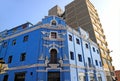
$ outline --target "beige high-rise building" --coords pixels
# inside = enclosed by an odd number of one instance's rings
[[[51,9],[49,11],[48,15],[53,15],[62,16],[63,12],[63,10],[57,5],[55,6]]]
[[[109,54],[110,54],[110,49],[109,51],[108,46],[105,35],[104,36],[104,32],[101,24],[100,21],[97,11],[93,5],[89,0],[75,0],[73,1],[67,5],[65,7],[65,11],[63,15],[60,15],[64,18],[68,25],[72,27],[77,30],[79,26],[85,30],[89,33],[91,39],[98,44],[99,47],[102,60],[105,73],[106,77],[106,80],[108,81],[112,81],[112,77],[114,76],[114,66],[112,66],[112,59]],[[55,13],[58,12],[60,8],[60,6],[59,9],[55,9],[59,6],[55,6],[54,8],[53,6],[53,8],[49,10],[49,15],[58,15],[59,17],[59,13]]]

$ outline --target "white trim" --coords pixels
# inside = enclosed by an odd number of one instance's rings
[[[51,31],[50,32],[49,38],[55,40],[60,37],[58,37],[58,32],[56,31]],[[54,33],[55,32],[56,34],[56,38],[51,38],[51,33],[53,32]]]
[[[49,54],[51,50],[54,49],[57,51],[57,55],[59,52],[58,48],[57,48],[54,46],[49,49]],[[54,42],[53,41],[53,43],[54,43]]]
[[[53,23],[51,22],[55,21],[56,23],[55,27],[56,25],[57,27],[58,23],[55,19],[55,17],[53,17],[53,18],[50,22],[50,26],[55,26],[51,24]]]

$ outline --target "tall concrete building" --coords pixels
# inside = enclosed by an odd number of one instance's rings
[[[62,16],[63,12],[63,10],[57,5],[55,6],[51,9],[49,11],[49,15],[53,15]]]
[[[93,5],[89,0],[75,0],[73,1],[67,5],[65,7],[65,11],[64,16],[63,16],[68,25],[72,27],[77,30],[79,26],[85,30],[89,33],[90,37],[92,40],[93,41],[97,43],[99,47],[102,60],[104,68],[104,69],[106,76],[107,81],[112,81],[112,76],[114,75],[113,71],[114,73],[114,68],[111,63],[112,61],[112,59],[109,54],[110,54],[110,49],[109,51],[108,46],[105,35],[104,36],[104,32],[101,24],[100,21],[97,11]],[[55,12],[57,12],[56,10]],[[57,13],[56,15],[58,15]]]

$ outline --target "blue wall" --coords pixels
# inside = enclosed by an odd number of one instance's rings
[[[97,74],[101,74],[99,75],[101,76],[103,81],[105,81],[103,69],[99,62],[101,62],[99,52],[95,51],[94,53],[93,48],[94,46],[95,50],[99,50],[96,44],[95,44],[87,39],[85,39],[81,36],[80,31],[78,32],[68,27],[65,22],[61,18],[54,16],[49,16],[45,18],[44,18],[40,24],[35,24],[37,25],[31,26],[27,25],[26,29],[22,29],[22,27],[24,24],[17,27],[16,28],[16,33],[12,31],[15,29],[8,30],[8,35],[7,35],[4,37],[3,38],[2,45],[0,45],[0,58],[2,58],[8,66],[8,70],[4,73],[0,74],[0,81],[3,81],[4,75],[8,74],[10,76],[9,77],[8,81],[14,81],[16,71],[17,72],[25,72],[25,81],[47,81],[48,73],[49,72],[60,72],[60,80],[63,81],[79,81],[80,76],[81,77],[80,73],[83,73],[83,76],[86,76],[86,80],[89,81],[91,76],[88,74],[92,73],[94,76],[94,78],[98,79],[97,76]],[[58,68],[50,66],[50,62],[51,56],[50,52],[52,48],[57,50],[57,63],[55,64],[52,65],[57,67]],[[25,60],[26,61],[20,61],[21,55],[22,53],[26,53]],[[58,37],[53,39],[51,36],[51,32],[56,32],[57,36]],[[91,62],[92,66],[90,68],[88,65],[88,56],[91,60]],[[8,60],[9,56],[12,56],[12,62],[8,64]],[[25,36],[27,36],[28,34],[28,41],[24,42],[23,40]],[[81,55],[82,61],[79,61],[78,58],[78,54]],[[71,59],[70,51],[73,52],[73,58],[75,59]],[[56,25],[53,25],[51,24],[53,20],[56,21]],[[6,42],[7,42],[7,46],[3,48],[3,43]],[[12,45],[13,40],[16,40],[16,44],[14,45]],[[69,40],[69,35],[73,36],[72,37],[72,41]],[[76,43],[76,37],[79,41],[79,44]],[[85,44],[88,44],[88,48],[87,49]],[[97,66],[95,60],[97,60],[98,64]],[[4,36],[3,32],[2,34],[0,33],[2,35]],[[99,69],[99,71],[97,70],[96,69]],[[97,73],[96,74],[96,75],[93,74]],[[92,68],[93,68],[95,69],[91,69]]]

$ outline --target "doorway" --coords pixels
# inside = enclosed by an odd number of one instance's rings
[[[60,81],[60,72],[48,72],[48,81]]]

